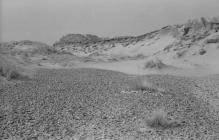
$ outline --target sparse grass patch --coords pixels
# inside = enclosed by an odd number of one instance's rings
[[[160,59],[153,59],[155,60],[150,60],[145,63],[144,66],[145,69],[159,69],[160,70],[166,67],[167,67],[167,65],[163,63]]]
[[[199,50],[199,54],[202,55],[204,55],[207,51],[206,50],[202,48],[202,49]]]
[[[24,76],[23,73],[22,75],[18,68],[15,64],[5,59],[4,57],[0,56],[0,76],[2,76],[6,78],[8,80],[17,79],[26,77],[28,76]]]
[[[179,58],[183,57],[186,53],[185,49],[184,51],[180,51],[176,53],[175,58]]]
[[[13,69],[9,69],[9,71],[8,71],[6,76],[7,80],[17,79],[17,78],[21,77],[21,75],[17,70],[12,68]]]
[[[216,38],[207,39],[206,42],[207,43],[219,43],[219,36],[214,37]]]
[[[167,117],[167,112],[163,110],[165,109],[158,109],[153,111],[152,112],[150,118],[146,121],[147,125],[152,128],[159,129],[168,129],[181,126],[182,124],[175,120],[169,120]]]
[[[130,83],[130,90],[140,90],[144,91],[145,90],[155,92],[157,90],[153,84],[154,83],[152,83],[146,80],[148,79],[141,77],[140,77],[138,78],[137,78],[133,81]]]

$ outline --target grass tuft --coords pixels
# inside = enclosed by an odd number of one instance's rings
[[[151,115],[151,116],[146,122],[149,127],[157,129],[168,129],[180,126],[182,125],[177,121],[175,120],[168,120],[167,117],[167,113],[162,109],[157,109],[159,110],[154,110]]]
[[[167,65],[163,63],[160,59],[153,59],[155,60],[150,60],[145,63],[144,66],[145,69],[156,69],[160,70],[167,67]]]
[[[149,82],[147,79],[140,77],[138,78],[136,78],[130,85],[131,90],[135,90],[138,91],[136,90],[146,91],[144,90],[150,91],[154,91],[155,92],[157,90],[153,84],[154,83]]]
[[[7,80],[18,79],[22,77],[24,76],[19,72],[19,71],[15,64],[14,64],[7,60],[3,57],[0,56],[0,76],[2,76],[6,78]]]

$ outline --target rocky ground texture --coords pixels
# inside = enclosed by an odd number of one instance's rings
[[[218,87],[219,81],[218,76],[201,78],[190,78],[162,75],[151,75],[145,77],[164,90],[139,90],[133,91],[129,88],[136,77],[117,72],[93,69],[57,69],[59,70],[40,69],[32,80],[24,81],[15,81],[4,84],[0,84],[0,139],[74,139],[78,140],[107,139],[122,139],[126,140],[131,139],[135,140],[138,139],[193,139],[214,140],[219,139],[219,110],[217,106],[212,107],[214,104],[210,101],[219,97],[219,91]],[[178,124],[173,127],[167,128],[152,128],[147,125],[147,121],[152,111],[159,108],[163,108],[169,120],[177,120]],[[5,82],[1,78],[0,82]]]

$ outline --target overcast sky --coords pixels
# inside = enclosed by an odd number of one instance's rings
[[[69,33],[94,34],[101,36],[108,37],[128,35],[138,35],[143,34],[170,24],[183,23],[189,19],[198,18],[203,16],[208,17],[219,16],[219,0],[0,0],[0,23],[1,41],[22,40],[32,40],[45,42],[51,44],[57,40],[62,36]]]

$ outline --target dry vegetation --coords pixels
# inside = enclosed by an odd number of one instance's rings
[[[16,66],[12,64],[3,57],[0,57],[0,75],[7,78],[7,80],[16,79],[20,77],[21,75],[18,71]]]
[[[167,112],[164,111],[164,109],[158,109],[156,110],[155,110],[152,112],[150,117],[146,122],[149,127],[156,129],[168,129],[181,126],[183,125],[178,122],[179,121],[173,120],[168,120],[167,116]]]
[[[199,54],[202,55],[204,55],[207,51],[206,50],[202,48],[202,49],[199,50]]]
[[[146,78],[142,77],[140,77],[136,78],[133,82],[132,80],[130,84],[129,87],[130,85],[130,90],[134,90],[139,91],[137,90],[146,91],[154,91],[152,92],[157,91],[157,89],[154,85],[153,83],[149,82]]]
[[[162,60],[156,59],[152,59],[154,60],[150,60],[145,63],[144,68],[147,69],[155,69],[160,70],[167,67],[168,66],[161,61]]]
[[[206,43],[219,43],[219,36],[214,36],[216,37],[208,39],[207,38]]]
[[[188,51],[184,50],[182,51],[176,52],[175,58],[179,58],[183,57],[186,53]]]
[[[13,80],[17,79],[15,80],[22,79],[26,79],[30,78],[28,76],[28,74],[24,74],[24,72],[23,72],[21,67],[17,64],[14,62],[10,60],[5,59],[8,57],[6,57],[0,56],[0,76],[4,77],[8,80]]]

